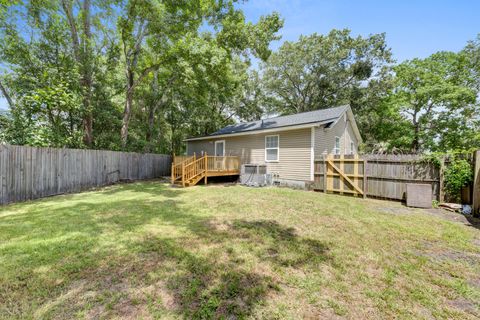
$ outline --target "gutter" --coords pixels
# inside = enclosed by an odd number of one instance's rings
[[[307,128],[318,127],[327,123],[332,122],[333,119],[329,119],[323,121],[303,124],[301,125],[295,125],[279,127],[275,128],[261,129],[246,131],[242,132],[225,134],[217,135],[211,135],[207,136],[190,138],[183,140],[185,142],[203,140],[222,138],[230,137],[235,136],[240,136],[258,134],[272,132],[288,131]]]

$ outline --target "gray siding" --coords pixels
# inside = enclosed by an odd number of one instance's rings
[[[230,156],[236,156],[240,157],[242,163],[267,164],[268,173],[278,173],[281,179],[307,181],[311,181],[311,156],[311,128],[303,129],[264,133],[252,134],[241,136],[234,136],[226,138],[222,138],[194,141],[187,142],[187,151],[189,155],[200,154],[205,151],[209,154],[214,154],[214,141],[225,140],[225,155]],[[279,162],[265,162],[265,135],[279,135]]]
[[[326,129],[324,127],[320,127],[315,129],[315,157],[317,158],[325,154],[333,154],[335,145],[335,137],[340,137],[340,154],[350,154],[350,142],[353,141],[354,143],[354,154],[358,153],[358,140],[355,135],[351,123],[346,115],[340,119],[333,127]]]

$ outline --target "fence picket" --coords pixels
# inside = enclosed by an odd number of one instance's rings
[[[96,150],[61,149],[49,148],[40,148],[24,146],[0,145],[0,204],[10,203],[34,199],[63,193],[74,192],[117,182],[121,180],[134,180],[158,178],[169,175],[171,159],[170,155],[152,154],[143,154]]]

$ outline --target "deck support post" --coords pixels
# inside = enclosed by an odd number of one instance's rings
[[[183,161],[182,164],[182,187],[185,187],[185,165]]]
[[[205,185],[207,185],[207,181],[208,165],[208,160],[207,153],[206,151],[204,155],[205,161]]]

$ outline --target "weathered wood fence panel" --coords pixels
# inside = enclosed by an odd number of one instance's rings
[[[353,170],[345,164],[344,168],[345,172],[362,181],[363,170],[365,170],[366,182],[366,195],[372,197],[401,200],[405,199],[406,183],[431,184],[432,188],[432,194],[434,199],[440,199],[441,173],[441,169],[434,164],[430,162],[423,161],[421,155],[361,155],[359,158],[364,160],[364,166],[359,165],[356,172],[350,172]],[[323,158],[315,159],[315,179],[314,188],[317,190],[324,190],[325,179],[324,170],[325,167]]]
[[[432,187],[432,198],[440,200],[440,168],[434,164],[423,160],[421,155],[364,155],[363,157],[367,162],[367,174],[368,178],[367,193],[368,196],[391,199],[405,200],[406,184],[430,184]]]
[[[151,154],[144,154],[110,151],[48,148],[41,148],[22,146],[0,145],[0,204],[16,202],[39,198],[63,193],[76,192],[90,188],[111,184],[123,180],[136,180],[156,178],[170,175],[171,157],[167,155]]]

